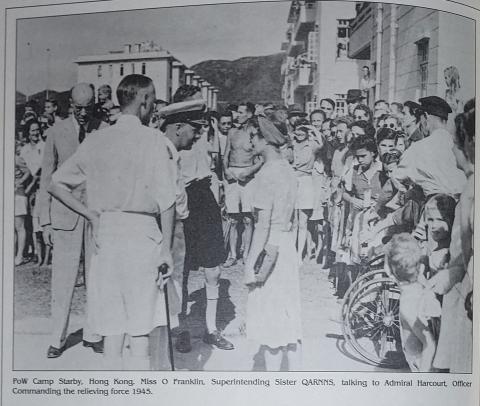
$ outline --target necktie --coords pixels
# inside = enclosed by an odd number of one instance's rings
[[[85,127],[82,125],[80,125],[79,134],[79,143],[82,143],[85,138],[86,130],[85,132]]]

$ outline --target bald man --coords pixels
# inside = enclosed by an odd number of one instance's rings
[[[65,348],[72,298],[82,253],[84,257],[85,270],[88,270],[90,254],[90,240],[86,222],[84,218],[64,205],[58,200],[51,197],[47,190],[51,182],[52,175],[77,149],[80,144],[91,132],[108,125],[93,117],[94,103],[94,94],[93,87],[86,83],[80,83],[72,88],[70,101],[73,109],[73,115],[66,119],[57,123],[47,131],[46,142],[43,159],[38,202],[45,243],[51,245],[55,244],[52,265],[51,309],[52,317],[52,339],[47,352],[47,358],[56,358],[62,355]],[[85,324],[83,331],[83,346],[92,348],[94,352],[100,353],[104,351],[100,335],[94,335]],[[85,201],[85,186],[81,185],[72,192],[79,199]]]

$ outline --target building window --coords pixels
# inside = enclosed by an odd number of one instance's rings
[[[316,31],[312,31],[308,33],[307,54],[307,58],[309,62],[316,62],[317,48],[317,33]]]
[[[343,19],[338,19],[337,22],[337,37],[336,41],[337,45],[337,53],[336,57],[343,59],[348,57],[348,51],[350,35],[350,26],[351,20]]]
[[[120,76],[123,76],[124,74],[124,65],[122,64],[120,64]]]
[[[335,111],[337,116],[343,116],[347,114],[346,94],[335,94],[335,104],[336,106]]]
[[[109,76],[112,77],[113,75],[113,66],[111,63],[109,66]]]
[[[424,38],[417,42],[417,48],[419,72],[420,97],[424,97],[427,96],[428,74],[429,50],[429,38]]]
[[[135,65],[133,62],[131,65],[131,73],[134,74],[135,72]]]
[[[98,78],[102,77],[102,65],[98,65],[97,68],[97,76]]]
[[[141,70],[141,74],[145,75],[146,73],[146,63],[142,63]]]

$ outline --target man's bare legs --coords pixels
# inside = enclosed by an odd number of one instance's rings
[[[253,221],[252,214],[250,213],[242,213],[243,219],[244,229],[243,233],[242,244],[243,257],[245,260],[248,256],[248,255],[250,248],[253,231]]]
[[[244,259],[248,256],[249,251],[253,232],[253,221],[251,213],[233,213],[229,214],[231,223],[231,226],[229,236],[229,240],[230,250],[227,261],[225,262],[224,267],[229,267],[235,264],[237,257],[237,253],[236,251],[240,232],[239,229],[240,220],[243,224],[244,228],[242,235],[242,240],[240,250]]]

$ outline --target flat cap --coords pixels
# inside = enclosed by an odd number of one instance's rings
[[[166,123],[170,124],[177,123],[192,123],[198,125],[207,125],[208,121],[205,119],[206,105],[206,101],[202,99],[193,100],[175,103],[173,103],[160,109],[157,114],[166,119]]]
[[[288,107],[288,116],[307,116],[307,113],[305,113],[301,105],[297,103],[293,104]]]
[[[422,109],[429,114],[442,118],[446,120],[448,119],[448,114],[453,112],[448,103],[443,99],[437,96],[429,96],[419,99]]]
[[[361,93],[363,92],[359,89],[349,89],[347,92],[346,102],[348,103],[352,103],[367,98]]]
[[[409,108],[412,112],[418,109],[422,109],[422,106],[414,101],[409,100],[402,104],[405,106]]]

